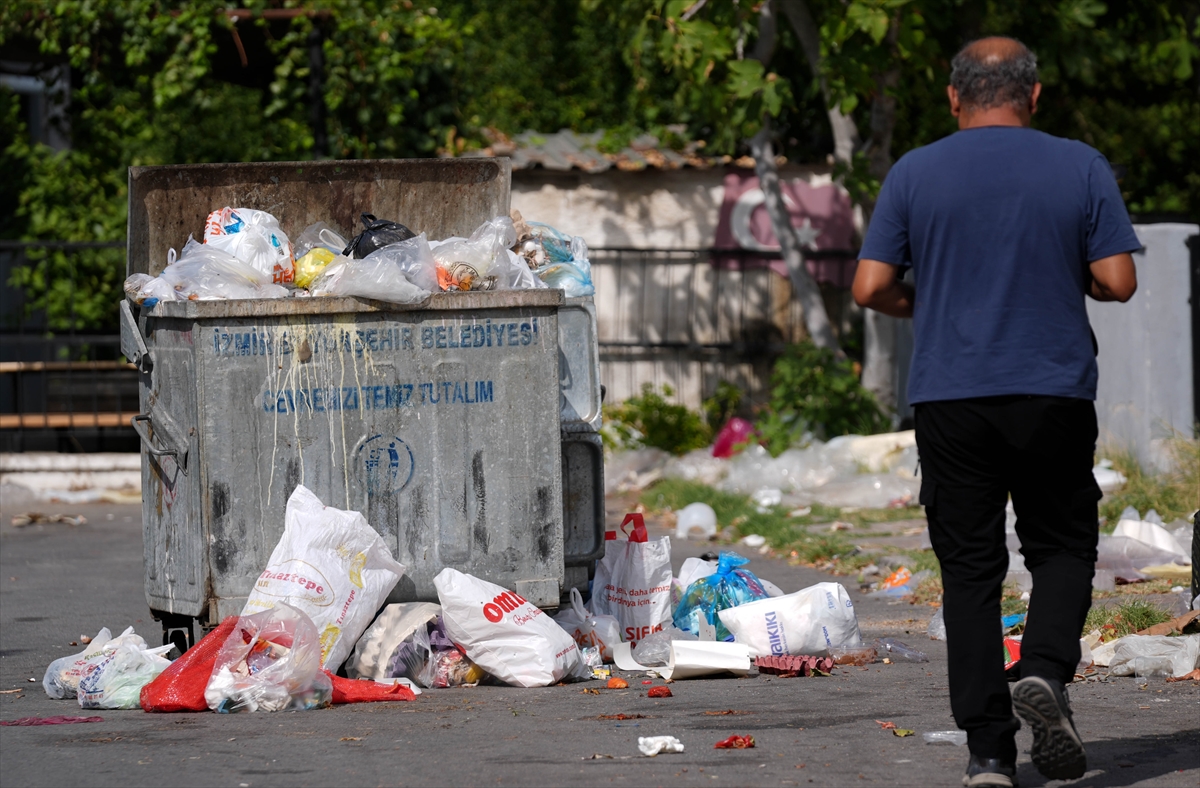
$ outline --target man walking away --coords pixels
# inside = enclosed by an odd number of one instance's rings
[[[853,291],[857,304],[914,321],[914,346],[909,386],[923,477],[920,496],[942,571],[951,707],[958,726],[967,731],[970,756],[964,786],[1014,786],[1016,782],[1015,710],[1033,729],[1032,761],[1042,774],[1055,780],[1081,777],[1086,769],[1084,748],[1073,722],[1066,691],[1080,656],[1079,636],[1090,602],[1098,535],[1097,503],[1101,495],[1091,473],[1098,428],[1094,408],[1098,367],[1083,298],[1128,301],[1137,287],[1131,252],[1140,248],[1110,167],[1102,154],[1082,143],[1054,137],[1029,128],[1041,90],[1034,55],[1016,39],[989,38],[970,43],[953,59],[948,98],[960,131],[900,158],[885,181],[861,253]],[[1011,493],[1024,560],[1034,582],[1022,646],[1021,675],[1010,696],[1003,667],[999,601],[1008,564],[1003,511]],[[916,285],[901,281],[896,274],[911,265]]]

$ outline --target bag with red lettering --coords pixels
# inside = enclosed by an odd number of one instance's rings
[[[614,531],[606,535],[606,553],[597,564],[590,608],[595,615],[611,615],[619,621],[622,640],[634,643],[649,634],[660,630],[671,621],[671,590],[672,574],[669,537],[649,540],[642,514],[632,513],[627,515],[621,526],[622,532],[630,522],[634,527],[627,540],[618,540]]]
[[[514,592],[447,567],[433,579],[443,611],[442,618],[446,633],[454,643],[465,651],[467,657],[496,678],[510,685],[522,687],[550,686],[566,678],[581,677],[583,664],[576,641],[548,616]]]
[[[620,641],[620,626],[615,617],[607,615],[593,616],[584,605],[579,590],[573,587],[570,593],[572,605],[554,617],[555,621],[572,636],[580,648],[597,647],[601,649],[601,657],[605,663],[613,662],[613,646]]]
[[[367,522],[361,513],[325,506],[311,490],[299,484],[291,494],[286,507],[284,532],[250,594],[240,615],[247,616],[272,608],[279,602],[286,602],[305,613],[317,628],[321,651],[321,667],[335,671],[348,656],[406,569],[396,561],[382,538]]]

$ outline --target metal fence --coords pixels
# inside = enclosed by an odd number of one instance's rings
[[[606,402],[618,402],[638,394],[647,382],[657,388],[670,385],[676,400],[696,409],[721,381],[730,381],[743,390],[748,407],[765,401],[772,364],[788,345],[805,338],[803,313],[792,294],[791,285],[776,256],[708,249],[688,250],[598,248],[591,250],[599,331],[601,378],[607,389]],[[830,318],[839,332],[851,331],[857,315],[847,288],[853,273],[853,251],[834,250],[810,255],[809,270],[817,276]]]
[[[76,265],[101,250],[122,249],[125,243],[47,242],[33,243],[0,241],[0,451],[137,451],[137,438],[128,421],[139,411],[136,371],[121,356],[114,299],[112,314],[81,316],[74,310],[78,295],[84,289],[75,272],[91,287],[88,274],[95,266]],[[38,282],[37,292],[51,294],[40,302],[15,279],[18,269]]]

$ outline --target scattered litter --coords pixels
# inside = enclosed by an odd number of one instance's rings
[[[763,514],[769,513],[773,507],[778,506],[782,503],[782,490],[775,488],[763,488],[755,491],[750,496],[753,503],[755,503],[758,513]]]
[[[425,602],[388,604],[357,641],[350,657],[344,665],[348,677],[354,679],[370,679],[378,681],[388,678],[404,677],[415,679],[428,662],[430,654],[428,625],[439,617],[441,610],[438,604]],[[422,629],[421,638],[416,634]]]
[[[894,722],[890,721],[875,720],[882,730],[893,730],[897,727]]]
[[[1003,637],[1004,665],[1005,672],[1011,670],[1020,660],[1021,641],[1016,638]]]
[[[601,693],[599,689],[591,688],[586,688],[581,690],[581,694],[585,694],[600,695]]]
[[[625,689],[629,686],[626,680],[618,677],[614,677],[609,679],[606,685],[608,689]]]
[[[1112,461],[1107,459],[1101,459],[1092,470],[1093,475],[1101,491],[1105,493],[1112,492],[1122,487],[1127,481],[1126,477],[1118,471],[1114,469]]]
[[[967,732],[960,730],[954,730],[950,731],[940,731],[926,732],[922,734],[923,740],[928,744],[947,743],[958,746],[963,746],[967,744]]]
[[[0,726],[33,726],[104,722],[103,717],[93,716],[86,717],[57,715],[48,717],[26,717],[13,720],[0,721]]]
[[[668,625],[661,630],[652,633],[640,640],[632,651],[631,659],[633,664],[641,666],[627,669],[638,670],[650,667],[664,666],[669,663],[671,656],[671,642],[678,640],[698,640],[698,635],[694,633],[686,633],[672,625]]]
[[[609,721],[624,721],[640,719],[646,719],[647,715],[639,714],[631,714],[619,713],[617,714],[605,714],[599,715],[594,719]]]
[[[652,757],[662,753],[684,753],[684,746],[675,736],[654,736],[652,737],[639,737],[638,742],[639,749],[645,756]]]
[[[795,677],[826,676],[830,675],[835,661],[830,657],[819,657],[804,655],[790,655],[786,656],[760,656],[756,658],[755,665],[761,673],[773,674],[785,678]]]
[[[1116,640],[1112,658],[1108,665],[1110,675],[1119,676],[1135,675],[1139,677],[1160,676],[1173,677],[1184,676],[1195,670],[1200,664],[1200,635],[1188,635],[1177,637],[1142,635],[1131,635]]]
[[[853,528],[852,524],[841,521],[835,521],[830,524],[829,528],[830,532],[847,531]]]
[[[910,729],[901,729],[897,728],[892,730],[893,735],[900,737],[906,737],[914,735],[915,731]]]
[[[746,675],[751,669],[749,650],[745,644],[727,642],[692,640],[671,640],[668,667],[654,671],[668,681],[730,672],[737,675]],[[628,643],[620,643],[614,649],[614,656],[617,667],[622,670],[632,672],[645,672],[648,668],[634,660]]]
[[[1168,635],[1173,633],[1188,634],[1196,630],[1200,630],[1200,610],[1192,610],[1169,621],[1157,624],[1137,632],[1136,635]]]
[[[928,657],[925,653],[911,647],[898,640],[890,638],[875,639],[874,646],[880,652],[886,651],[893,658],[906,661],[920,663],[929,662]]]
[[[704,714],[708,716],[733,716],[750,714],[753,712],[736,710],[728,709],[730,710],[710,711],[705,711]]]
[[[737,735],[735,734],[714,744],[714,749],[747,749],[756,747],[754,736],[749,736]]]
[[[26,691],[23,689],[13,689],[7,690],[0,691],[0,695],[7,694],[22,693]]]
[[[65,524],[73,527],[83,525],[88,522],[85,516],[79,515],[53,514],[49,515],[36,512],[14,515],[11,519],[11,524],[15,527],[22,527],[40,524]]]
[[[554,617],[555,622],[571,635],[581,649],[596,648],[600,650],[601,665],[613,660],[612,649],[613,645],[621,640],[619,621],[611,615],[593,615],[583,603],[581,594],[577,588],[572,588],[570,592],[571,605]]]
[[[843,665],[862,666],[872,664],[878,657],[875,647],[864,646],[837,646],[829,648],[829,654],[836,665]]]
[[[944,608],[939,607],[935,612],[931,619],[927,629],[927,633],[931,640],[946,641],[946,628],[944,620]]]
[[[853,603],[845,588],[837,583],[826,581],[794,593],[745,603],[719,610],[718,617],[723,627],[739,642],[748,645],[751,656],[764,656],[776,654],[824,654],[833,645],[859,646],[862,642]]]
[[[762,548],[766,543],[766,538],[758,534],[749,534],[741,539],[740,543],[753,549]]]
[[[339,738],[339,742],[356,741],[361,741],[363,737],[352,737],[346,736],[348,737],[343,737]]]
[[[674,695],[669,688],[665,686],[656,686],[647,691],[647,698],[664,698],[671,697]]]
[[[702,502],[695,502],[685,506],[676,512],[676,528],[675,535],[677,539],[685,540],[690,537],[693,530],[699,529],[699,538],[706,540],[716,536],[718,523],[715,512],[710,505]]]
[[[1199,668],[1181,676],[1166,678],[1166,681],[1171,682],[1188,681],[1186,680],[1200,681],[1200,668]]]
[[[788,513],[788,517],[805,517],[812,513],[812,506],[806,506],[800,508],[794,509]]]
[[[324,670],[332,685],[332,693],[331,700],[334,705],[357,703],[397,701],[414,701],[417,693],[403,682],[389,683],[343,678]]]

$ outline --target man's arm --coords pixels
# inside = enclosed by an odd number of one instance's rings
[[[1089,267],[1091,281],[1088,287],[1088,295],[1098,301],[1114,301],[1127,302],[1135,292],[1137,287],[1136,270],[1132,255],[1128,253],[1121,253],[1090,262]]]
[[[852,288],[852,294],[857,304],[894,317],[912,317],[915,291],[912,285],[897,279],[898,268],[894,265],[870,259],[860,259]]]

